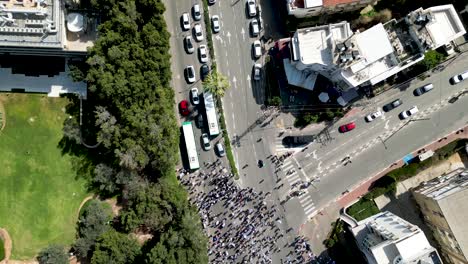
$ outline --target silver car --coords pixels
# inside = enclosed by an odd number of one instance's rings
[[[185,70],[186,78],[188,83],[194,83],[196,81],[196,77],[195,72],[193,65],[190,65],[186,66]]]
[[[195,23],[194,29],[194,33],[196,40],[200,42],[201,41],[204,39],[202,28],[200,24],[198,22],[196,25]]]
[[[256,63],[255,65],[254,63],[253,70],[253,78],[255,81],[259,81],[261,78],[261,68],[262,68],[261,64]]]
[[[203,149],[205,150],[209,150],[211,149],[211,145],[209,137],[207,133],[203,133],[201,136],[203,145]]]
[[[208,62],[208,54],[206,45],[200,45],[200,48],[199,46],[198,51],[199,59],[201,63],[205,63]]]
[[[219,16],[215,15],[213,15],[211,19],[212,28],[214,33],[218,33],[220,30],[220,23]]]
[[[255,40],[253,44],[252,45],[253,55],[255,59],[257,59],[261,57],[262,53],[261,42],[259,40]]]
[[[195,4],[192,9],[194,20],[198,21],[201,20],[201,11],[200,6],[199,4]]]
[[[252,36],[254,36],[255,37],[259,35],[260,31],[259,23],[257,19],[256,20],[255,18],[251,20],[250,24],[250,28]]]
[[[247,10],[250,17],[255,17],[257,14],[257,9],[256,5],[255,0],[248,0],[247,3]]]
[[[191,36],[186,36],[184,39],[184,45],[187,52],[187,53],[192,54],[194,52],[194,48],[192,38]]]
[[[219,156],[222,157],[226,155],[223,145],[219,142],[218,142],[215,147],[216,147],[216,150]]]
[[[185,31],[190,29],[190,18],[188,14],[188,12],[187,14],[186,12],[182,14],[182,26]]]
[[[198,89],[195,87],[193,87],[190,92],[191,97],[192,101],[193,104],[195,105],[199,105],[200,102],[199,98]]]

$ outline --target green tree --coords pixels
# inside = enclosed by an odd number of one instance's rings
[[[48,247],[40,251],[37,257],[38,262],[41,264],[68,264],[69,260],[66,252],[65,251],[64,247],[59,245],[49,245]]]
[[[428,70],[433,68],[443,61],[445,57],[444,55],[434,50],[430,50],[424,54],[424,58],[420,63]]]
[[[140,251],[140,247],[135,239],[128,238],[129,236],[118,232],[112,229],[107,232],[103,234],[97,239],[94,252],[91,261],[92,264],[107,264],[111,263],[116,264],[130,264],[135,262],[141,253]]]
[[[230,86],[229,82],[227,78],[227,77],[216,71],[212,71],[206,78],[204,82],[203,81],[204,90],[209,92],[219,97],[223,97],[226,91]]]
[[[102,234],[108,231],[110,227],[109,224],[112,219],[112,211],[110,207],[107,203],[101,202],[97,200],[90,200],[79,218],[78,223],[78,238],[74,246],[77,252],[79,257],[84,258],[88,258],[91,256],[90,251],[93,247],[97,238]]]

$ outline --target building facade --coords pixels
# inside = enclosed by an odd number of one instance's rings
[[[377,0],[286,0],[287,6],[288,14],[300,18],[313,16],[317,16],[323,14],[329,14],[352,11],[364,8],[368,5],[373,5],[379,1]]]
[[[418,227],[389,212],[382,212],[358,222],[358,225],[352,228],[352,232],[356,240],[358,246],[366,258],[368,264],[396,264],[411,263],[440,264],[442,263],[436,249],[430,245],[422,230]]]
[[[468,214],[468,170],[461,168],[423,183],[412,191],[414,197],[423,215],[425,221],[433,233],[435,238],[440,246],[440,252],[446,261],[452,263],[468,263],[467,257],[468,255],[468,226],[466,221]]]

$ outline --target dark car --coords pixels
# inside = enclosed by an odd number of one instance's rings
[[[196,124],[199,129],[202,129],[204,126],[204,118],[202,114],[201,113],[197,115],[196,120]]]
[[[203,64],[200,69],[200,73],[202,81],[204,81],[208,74],[209,74],[210,70],[209,66],[207,64]]]
[[[261,168],[265,165],[264,164],[262,160],[258,160],[258,163],[257,164],[259,168]]]
[[[287,136],[283,138],[282,143],[284,146],[291,147],[299,147],[307,145],[315,140],[315,135],[302,135],[298,136]]]
[[[181,115],[185,116],[189,115],[190,111],[189,108],[189,104],[187,100],[183,100],[179,103],[179,107]]]
[[[354,122],[352,122],[347,124],[346,124],[339,127],[339,132],[343,133],[348,132],[354,129],[356,126]]]
[[[386,112],[390,111],[399,106],[403,103],[401,99],[397,99],[393,101],[392,102],[387,104],[383,106],[383,110]]]
[[[415,96],[419,96],[432,90],[434,87],[432,83],[431,83],[429,84],[428,84],[422,87],[417,88],[414,90],[414,94]]]

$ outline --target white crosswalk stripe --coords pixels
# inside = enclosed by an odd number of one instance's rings
[[[311,197],[307,191],[306,192],[299,200],[300,203],[303,208],[305,216],[306,216],[307,220],[308,220],[314,216],[316,216],[315,215],[317,211],[314,203]]]

